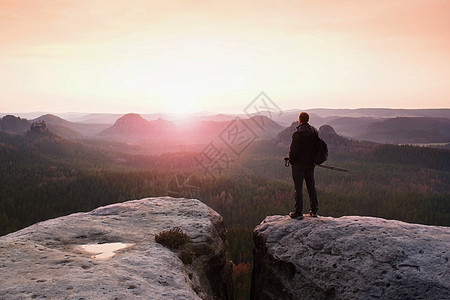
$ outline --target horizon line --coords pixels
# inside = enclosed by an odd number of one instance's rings
[[[165,112],[166,111],[150,112],[126,111],[118,112],[96,111],[9,111],[5,112],[0,112],[0,115],[29,114],[109,114],[114,115],[134,113],[139,114],[144,114],[146,115],[151,114],[158,115],[156,114],[177,115],[186,115],[186,116],[198,114],[211,114],[246,115],[246,112],[228,112],[206,111],[199,111],[183,113]],[[367,109],[374,110],[438,110],[449,110],[450,107],[442,107],[434,108],[436,107],[420,108],[402,108],[380,107],[375,107],[341,108],[317,107],[313,108],[290,108],[282,110],[282,112],[295,111],[325,110],[363,110]],[[267,112],[270,110],[263,110],[259,112]]]

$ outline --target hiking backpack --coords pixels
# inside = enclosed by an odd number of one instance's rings
[[[323,140],[318,137],[319,141],[319,145],[316,153],[314,157],[314,163],[317,165],[319,165],[323,163],[327,160],[328,156],[328,149],[327,144]]]

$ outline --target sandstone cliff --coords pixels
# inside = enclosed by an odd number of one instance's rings
[[[335,218],[327,217],[311,218],[307,217],[303,220],[293,220],[286,216],[270,216],[254,229],[255,250],[252,289],[252,299],[450,299],[450,228],[420,225],[368,217],[347,217]]]
[[[87,213],[79,213],[39,223],[24,229],[0,238],[0,299],[199,299],[233,299],[231,271],[231,264],[227,259],[224,241],[225,229],[221,216],[198,200],[163,197],[131,201],[99,208]],[[181,250],[171,250],[155,242],[155,234],[179,226],[188,236],[190,240]],[[97,244],[122,247],[120,250],[109,249],[109,253],[101,249],[90,249]]]

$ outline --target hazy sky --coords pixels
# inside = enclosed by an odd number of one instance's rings
[[[333,0],[185,1],[157,0],[0,0],[0,112],[50,111],[55,112],[77,111],[82,112],[186,112],[195,111],[240,112],[263,90],[281,109],[326,107],[333,108],[381,107],[404,108],[429,108],[450,107],[450,0]]]

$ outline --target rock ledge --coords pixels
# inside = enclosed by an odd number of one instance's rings
[[[198,200],[161,197],[136,200],[102,207],[87,213],[78,213],[63,217],[42,222],[0,238],[0,299],[153,299],[233,299],[231,263],[227,260],[224,239],[226,230],[221,216]],[[190,258],[188,263],[182,263],[179,251],[173,251],[155,242],[154,235],[162,231],[170,229],[179,226],[190,238],[187,248]],[[106,259],[95,259],[91,253],[83,251],[82,244],[127,243],[127,248],[115,251],[113,257]]]
[[[450,238],[450,228],[444,227],[419,225],[377,218],[352,216],[337,218],[325,217],[313,218],[307,217],[303,220],[294,220],[286,216],[270,216],[254,229],[254,264],[252,286],[252,299],[450,299],[450,267],[449,260]]]

